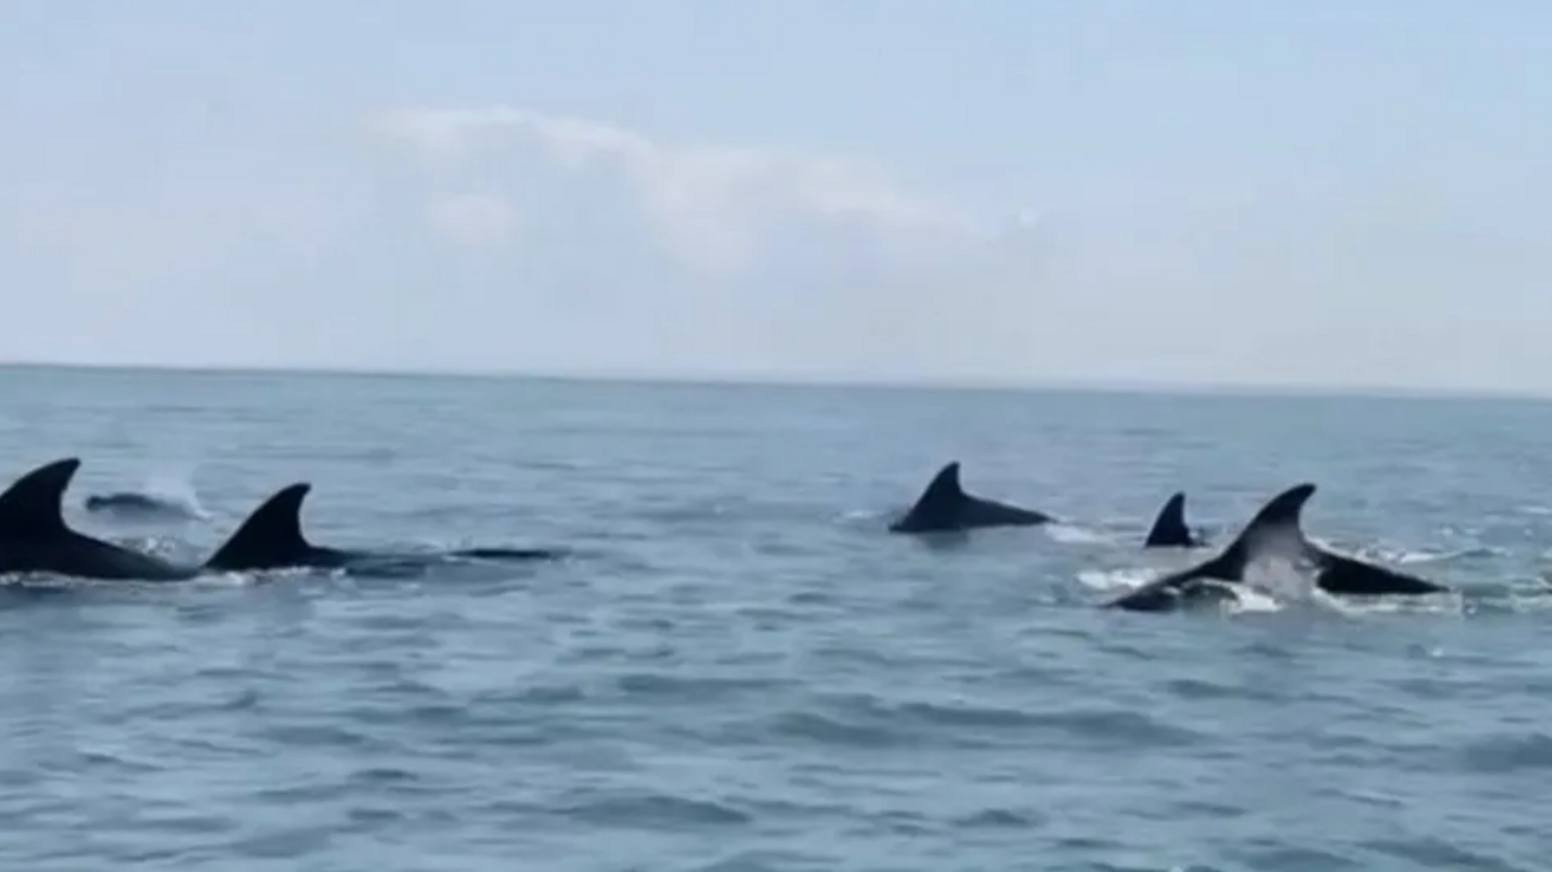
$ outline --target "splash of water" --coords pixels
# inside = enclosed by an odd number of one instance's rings
[[[192,516],[204,520],[209,520],[210,516],[200,501],[196,490],[192,482],[193,476],[193,469],[178,470],[163,468],[152,472],[145,478],[144,489],[146,493],[175,505]]]
[[[1306,558],[1276,553],[1246,567],[1244,583],[1249,587],[1279,602],[1303,608],[1319,608],[1345,615],[1352,614],[1353,609],[1317,585],[1316,566]]]

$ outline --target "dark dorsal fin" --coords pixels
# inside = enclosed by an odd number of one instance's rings
[[[1247,564],[1253,561],[1261,547],[1282,537],[1291,536],[1302,542],[1301,514],[1304,505],[1317,489],[1312,483],[1303,483],[1288,489],[1269,500],[1257,513],[1228,547],[1210,563],[1230,570],[1233,577],[1225,580],[1239,580]]]
[[[299,516],[302,504],[312,486],[308,483],[294,483],[278,491],[253,511],[226,543],[205,563],[207,568],[218,570],[260,569],[283,564],[304,555],[312,549],[302,532]]]
[[[1274,497],[1261,508],[1238,537],[1236,544],[1256,534],[1277,528],[1284,528],[1302,534],[1301,520],[1302,510],[1305,504],[1316,491],[1316,485],[1309,483],[1302,483],[1288,489]]]
[[[36,535],[57,532],[66,529],[63,514],[63,496],[81,465],[80,458],[71,457],[57,460],[34,469],[15,481],[7,490],[0,494],[0,530],[8,534]]]
[[[1109,603],[1111,607],[1141,610],[1160,610],[1168,607],[1176,592],[1197,579],[1212,579],[1234,582],[1242,581],[1246,567],[1257,557],[1263,548],[1276,547],[1285,543],[1301,548],[1304,542],[1301,524],[1302,507],[1317,489],[1313,483],[1302,483],[1286,490],[1271,499],[1262,507],[1230,545],[1217,555],[1199,564],[1148,583]]]
[[[1191,533],[1185,522],[1184,511],[1185,493],[1177,492],[1169,498],[1159,513],[1153,526],[1145,541],[1145,547],[1191,546],[1195,543]]]
[[[967,498],[960,483],[960,463],[953,460],[940,469],[926,487],[910,510],[889,528],[895,532],[916,532],[949,527]]]
[[[923,492],[918,501],[918,505],[925,503],[944,503],[963,499],[965,495],[960,479],[960,462],[954,461],[945,465],[934,477]]]

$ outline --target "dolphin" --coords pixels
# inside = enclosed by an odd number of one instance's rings
[[[223,546],[210,557],[205,566],[217,571],[246,571],[288,568],[343,568],[410,563],[426,563],[445,557],[511,561],[558,559],[563,552],[553,549],[531,548],[526,549],[481,547],[425,554],[378,552],[340,549],[315,545],[308,541],[301,528],[300,515],[303,501],[312,488],[308,482],[297,482],[282,488],[257,508]]]
[[[309,485],[289,485],[261,504],[212,557],[200,565],[182,565],[86,535],[70,528],[63,517],[63,495],[81,465],[80,458],[67,458],[51,462],[26,473],[0,495],[0,574],[39,572],[96,580],[173,581],[190,580],[204,573],[320,566],[343,566],[374,558],[426,561],[423,555],[382,555],[313,548],[301,536],[296,513]],[[558,552],[499,548],[475,548],[450,553],[456,556],[496,559],[531,559],[558,556]]]
[[[148,494],[128,491],[89,495],[83,503],[86,510],[93,513],[112,512],[139,515],[171,515],[187,517],[191,514],[186,507],[174,501]]]
[[[1135,611],[1171,611],[1185,606],[1233,600],[1237,597],[1233,584],[1243,582],[1246,567],[1265,554],[1282,554],[1295,559],[1303,553],[1305,544],[1299,525],[1302,507],[1315,491],[1315,484],[1301,483],[1268,500],[1234,540],[1217,555],[1192,567],[1158,578],[1108,603],[1107,607]]]
[[[1236,597],[1233,583],[1243,582],[1246,566],[1263,555],[1280,555],[1313,569],[1314,583],[1324,592],[1340,595],[1422,595],[1449,592],[1449,587],[1326,550],[1308,541],[1302,529],[1302,508],[1316,490],[1315,484],[1303,483],[1288,489],[1265,504],[1235,540],[1218,555],[1191,568],[1162,577],[1118,598],[1107,606],[1137,611],[1167,611],[1186,605],[1220,601]]]
[[[91,537],[70,528],[63,517],[63,495],[82,463],[79,458],[64,458],[38,467],[19,478],[0,495],[0,573],[43,572],[89,579],[168,581],[189,579],[199,574],[200,568],[177,565],[157,557]]]
[[[1159,513],[1144,543],[1144,548],[1165,547],[1180,547],[1193,548],[1205,544],[1200,536],[1194,533],[1186,523],[1184,515],[1185,493],[1176,491],[1166,502]]]
[[[960,482],[960,462],[949,462],[938,472],[909,511],[889,526],[889,531],[896,533],[913,533],[955,531],[997,526],[1031,526],[1049,523],[1055,519],[1045,514],[969,495],[963,489]]]

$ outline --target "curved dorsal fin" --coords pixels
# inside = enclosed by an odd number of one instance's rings
[[[1298,545],[1303,543],[1301,520],[1302,509],[1317,487],[1311,483],[1302,483],[1286,490],[1269,500],[1257,513],[1228,547],[1212,563],[1230,567],[1235,577],[1226,580],[1238,580],[1246,565],[1257,556],[1256,552],[1269,545],[1275,546],[1283,542]]]
[[[890,529],[895,532],[915,532],[941,528],[952,521],[967,498],[960,483],[960,463],[952,460],[938,471],[906,514],[891,525]]]
[[[54,461],[36,468],[19,478],[0,495],[0,529],[7,533],[35,535],[66,530],[63,514],[63,496],[81,465],[80,458],[71,457]]]
[[[1184,513],[1185,492],[1176,492],[1166,502],[1159,513],[1154,524],[1145,541],[1145,547],[1190,546],[1194,541],[1191,533],[1185,522]]]
[[[312,485],[302,482],[289,485],[275,493],[256,509],[206,563],[207,568],[222,570],[257,569],[282,564],[306,554],[312,549],[302,532],[299,516],[302,504]]]
[[[960,478],[961,465],[959,461],[952,461],[947,464],[937,473],[924,490],[917,504],[959,499],[965,497]]]
[[[1288,489],[1271,499],[1259,510],[1239,536],[1239,540],[1276,528],[1289,528],[1298,533],[1301,529],[1301,516],[1303,507],[1316,490],[1314,483],[1302,483]]]

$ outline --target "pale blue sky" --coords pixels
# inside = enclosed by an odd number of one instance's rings
[[[268,2],[264,3],[56,1],[0,5],[0,113],[0,359],[33,361],[1022,381],[1150,381],[1552,390],[1552,3],[1408,2],[795,0],[780,2]]]

